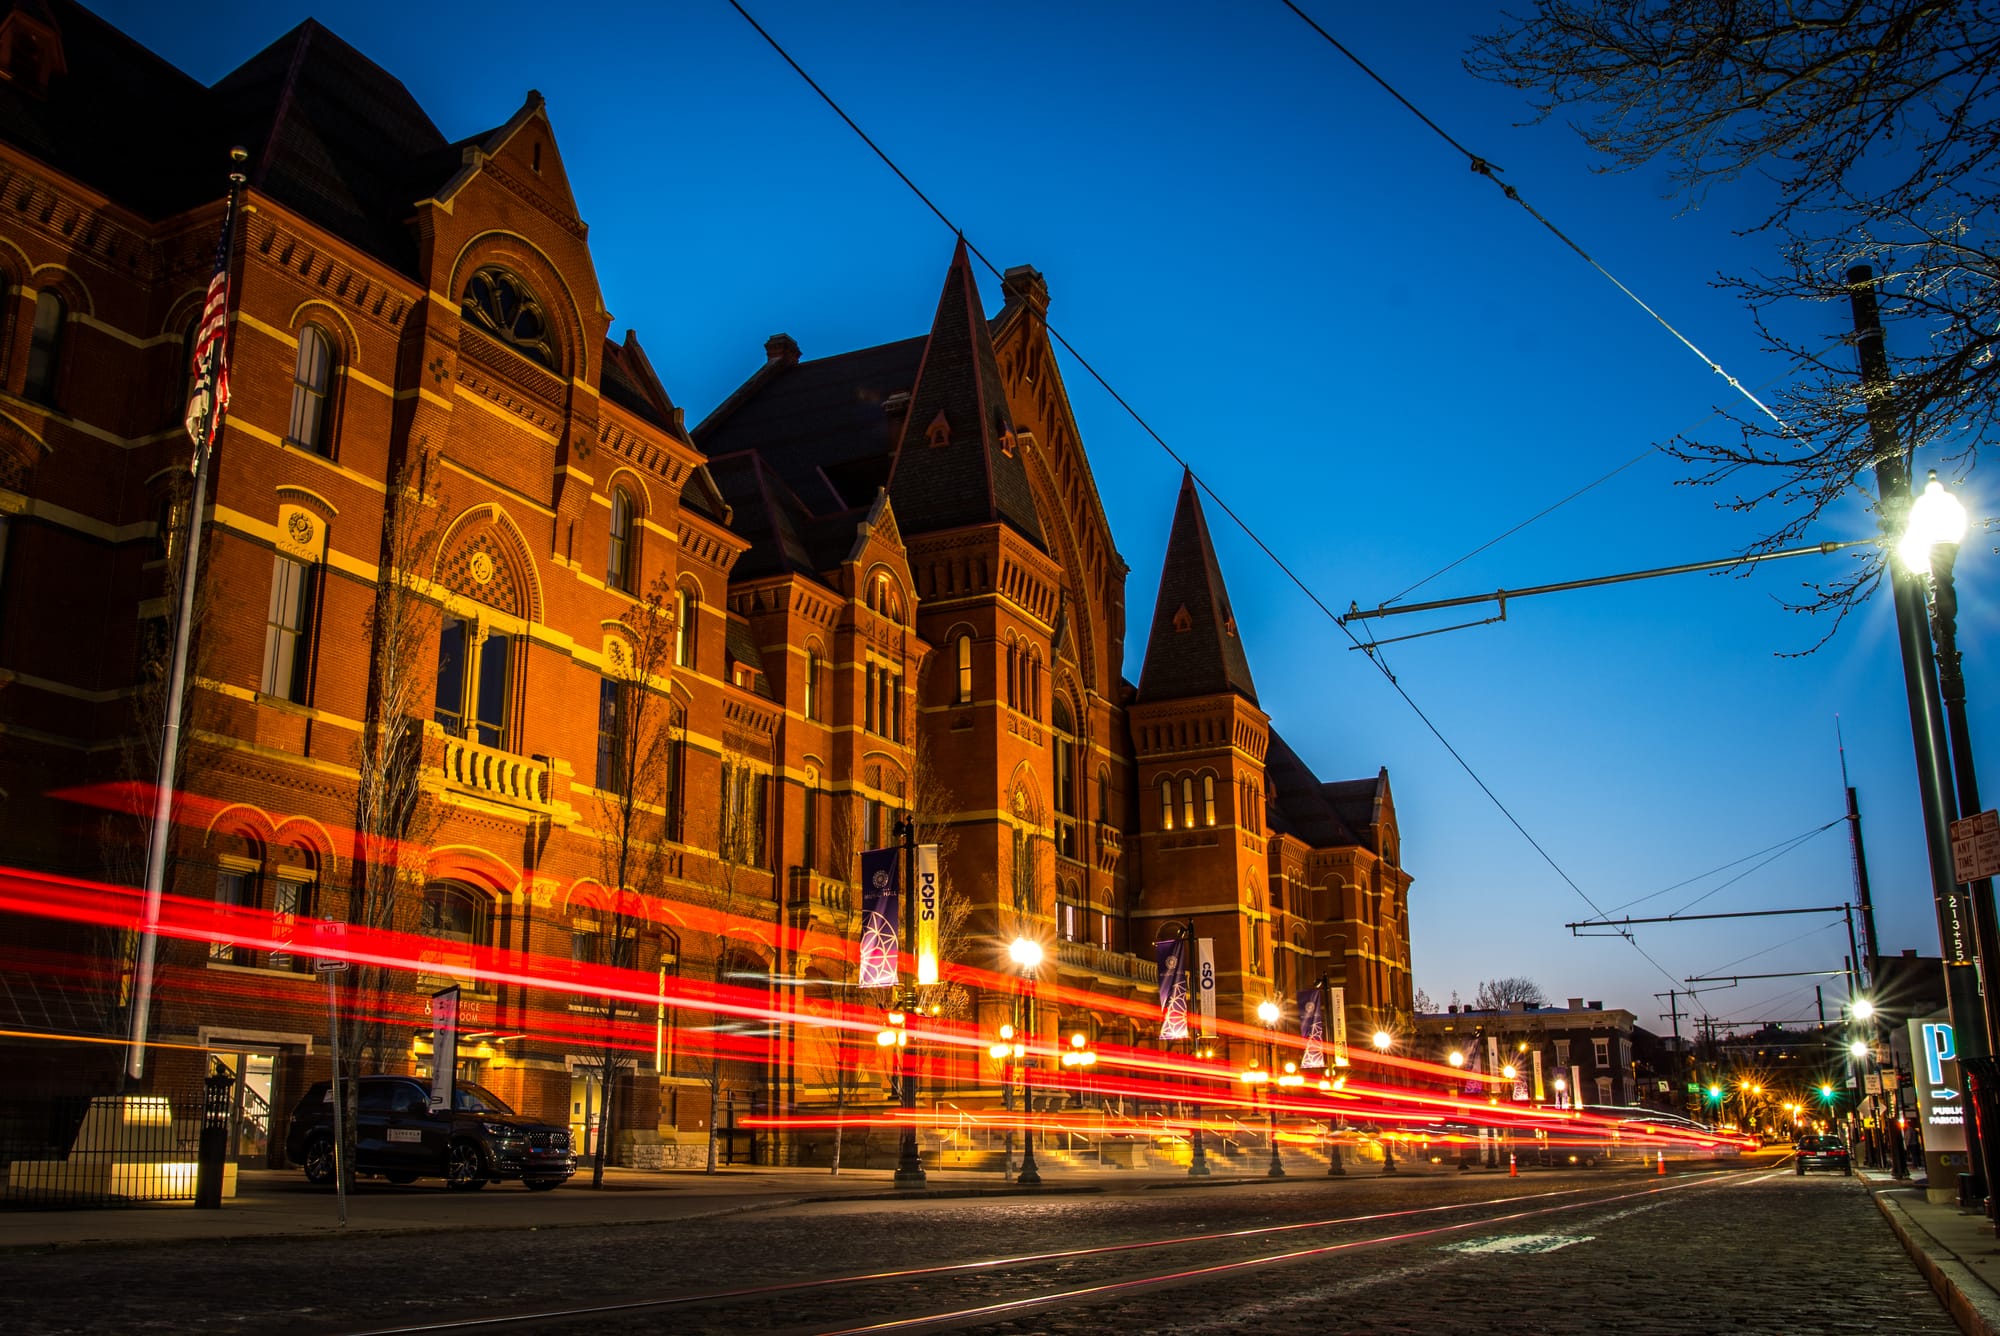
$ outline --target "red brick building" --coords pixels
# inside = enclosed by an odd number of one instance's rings
[[[767,1020],[627,1001],[618,1019],[631,1070],[619,1127],[701,1129],[717,1089],[742,1111],[790,1112],[883,1098],[869,1035],[859,1084],[837,1077],[854,1046],[783,1018],[793,997],[849,995],[859,849],[887,844],[900,812],[945,846],[953,960],[1002,971],[1001,942],[1025,932],[1052,944],[1038,982],[1043,1033],[1087,1032],[1104,1049],[1155,1044],[1153,938],[1172,920],[1215,939],[1224,1019],[1253,1022],[1256,1002],[1326,979],[1345,988],[1351,1027],[1408,1018],[1407,885],[1387,777],[1322,784],[1262,713],[1194,488],[1183,482],[1139,684],[1123,679],[1126,565],[1115,547],[1044,325],[1049,290],[1033,268],[1012,269],[990,318],[961,247],[928,328],[898,342],[813,360],[780,334],[743,386],[691,431],[632,333],[616,340],[546,107],[535,93],[493,130],[448,140],[393,77],[311,21],[204,88],[65,0],[35,0],[0,18],[0,572],[0,863],[133,886],[143,826],[75,798],[86,787],[150,777],[188,440],[182,425],[189,335],[214,263],[229,145],[250,151],[232,253],[231,401],[204,499],[198,616],[170,892],[299,922],[356,919],[370,862],[357,847],[386,719],[408,719],[411,788],[389,926],[428,942],[382,1002],[394,1066],[425,1066],[430,991],[463,982],[466,1073],[534,1113],[582,1119],[603,1004],[564,974],[607,962],[664,991],[692,978],[765,1000]],[[173,938],[162,942],[154,1072],[175,1074],[220,1054],[280,1110],[324,1067],[324,1000],[303,948]],[[7,1027],[57,1034],[122,1034],[131,983],[130,934],[32,919],[4,932]],[[932,1060],[931,1075],[963,1101],[997,1097],[999,1074],[977,1045]],[[991,1030],[1013,1006],[1011,983],[974,975],[940,1023]],[[634,901],[606,890],[622,808],[643,849]],[[617,761],[643,699],[659,743],[640,768]],[[658,624],[666,658],[634,679],[645,626]]]

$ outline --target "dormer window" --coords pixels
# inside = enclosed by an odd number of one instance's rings
[[[951,433],[949,422],[941,410],[927,427],[927,442],[932,447],[943,447],[950,445]]]
[[[531,290],[516,275],[496,265],[479,268],[468,283],[460,307],[465,318],[515,351],[547,368],[555,369],[556,361],[548,323],[543,307]]]

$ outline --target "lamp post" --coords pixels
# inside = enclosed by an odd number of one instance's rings
[[[1003,1110],[1011,1114],[1013,1106],[1014,1065],[1024,1056],[1025,1047],[1014,1024],[1004,1024],[1000,1027],[998,1041],[989,1046],[989,1055],[1001,1066],[1002,1082]],[[1013,1172],[1013,1144],[1014,1134],[1010,1117],[1005,1135],[1003,1158],[1003,1176],[1011,1176]],[[1015,1009],[1018,1014],[1018,994]]]
[[[1383,1172],[1388,1175],[1398,1171],[1394,1158],[1392,1138],[1389,1129],[1384,1128],[1382,1138],[1384,1158]],[[1387,1030],[1377,1029],[1372,1036],[1372,1042],[1378,1053],[1387,1054],[1393,1046],[1393,1037]]]
[[[1918,738],[1934,776],[1936,824],[1947,827],[1953,815],[1970,816],[1981,811],[1966,709],[1961,657],[1956,642],[1955,557],[1967,525],[1964,506],[1941,485],[1932,471],[1923,490],[1908,506],[1904,535],[1896,545],[1901,564],[1921,598],[1926,584],[1936,682],[1944,712],[1945,738],[1940,740],[1933,713],[1930,730]],[[1969,1140],[1991,1196],[1995,1176],[2000,1174],[2000,1113],[1995,1097],[2000,1071],[1992,1049],[2000,1031],[2000,1001],[1989,987],[1981,1007],[1978,980],[2000,957],[1991,880],[1980,879],[1960,888],[1945,839],[1932,838],[1933,879],[1955,911],[1940,914],[1941,928],[1950,928],[1960,906],[1968,908],[1971,925],[1970,961],[1963,961],[1964,943],[1945,942],[1947,990],[1960,1068],[1965,1076],[1972,1117]]]
[[[1040,943],[1028,937],[1018,937],[1009,945],[1008,954],[1019,970],[1023,984],[1023,993],[1017,995],[1016,1003],[1026,1042],[1018,1048],[1017,1062],[1022,1067],[1024,1104],[1027,1115],[1023,1130],[1024,1146],[1023,1160],[1017,1183],[1028,1186],[1040,1186],[1041,1180],[1034,1154],[1033,1087],[1026,1073],[1033,1069],[1034,1061],[1030,1047],[1035,1034],[1034,1017],[1034,989],[1037,970],[1044,956]]]
[[[900,1081],[900,1104],[904,1114],[904,1124],[901,1132],[898,1161],[893,1180],[897,1188],[919,1188],[925,1185],[927,1176],[921,1162],[915,1117],[917,1073],[908,1052],[907,1031],[899,1028],[896,1042]],[[903,924],[901,943],[904,950],[913,953],[916,945],[916,861],[915,822],[913,816],[906,814],[898,818],[895,828],[903,854]],[[922,1014],[916,985],[913,981],[908,988],[908,1007]],[[899,1017],[894,1023],[902,1025]]]
[[[1276,1070],[1275,1045],[1275,1027],[1281,1015],[1281,1008],[1276,1001],[1267,999],[1258,1005],[1256,1013],[1265,1026],[1267,1034],[1267,1067],[1263,1084],[1267,1085]],[[1269,1160],[1268,1177],[1276,1178],[1285,1176],[1276,1143],[1277,1125],[1276,1091],[1267,1091],[1267,1101]]]
[[[1061,1054],[1061,1063],[1064,1068],[1073,1070],[1077,1077],[1077,1086],[1073,1099],[1078,1108],[1084,1107],[1088,1072],[1098,1059],[1094,1049],[1089,1048],[1087,1036],[1078,1031],[1070,1036],[1069,1047]]]

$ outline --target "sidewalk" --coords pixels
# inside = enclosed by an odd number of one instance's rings
[[[1146,1185],[1163,1177],[1142,1171],[1068,1168],[1049,1175],[1041,1188],[1020,1188],[996,1172],[930,1168],[922,1189],[898,1189],[887,1169],[765,1168],[731,1167],[709,1174],[688,1170],[647,1171],[607,1167],[603,1191],[591,1189],[588,1169],[553,1192],[530,1192],[518,1184],[492,1184],[476,1192],[450,1192],[431,1182],[401,1188],[365,1178],[347,1201],[347,1225],[340,1226],[335,1193],[306,1185],[296,1170],[245,1170],[240,1173],[237,1195],[215,1210],[199,1210],[184,1202],[123,1207],[0,1210],[0,1255],[13,1250],[86,1246],[132,1246],[272,1237],[640,1224],[767,1208],[786,1203],[848,1198],[920,1199],[927,1196],[1054,1195]],[[1219,1171],[1205,1185],[1266,1181],[1260,1169],[1254,1174]]]
[[[1927,1200],[1922,1180],[1900,1182],[1881,1170],[1857,1169],[1890,1225],[1960,1327],[1971,1336],[2000,1336],[2000,1241],[1991,1222],[1979,1214],[1962,1211],[1954,1204],[1934,1205]]]

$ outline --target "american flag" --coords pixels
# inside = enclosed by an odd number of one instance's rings
[[[231,221],[227,213],[217,248],[216,264],[194,335],[191,388],[186,411],[186,428],[199,453],[212,444],[229,398],[227,355],[228,273]]]

